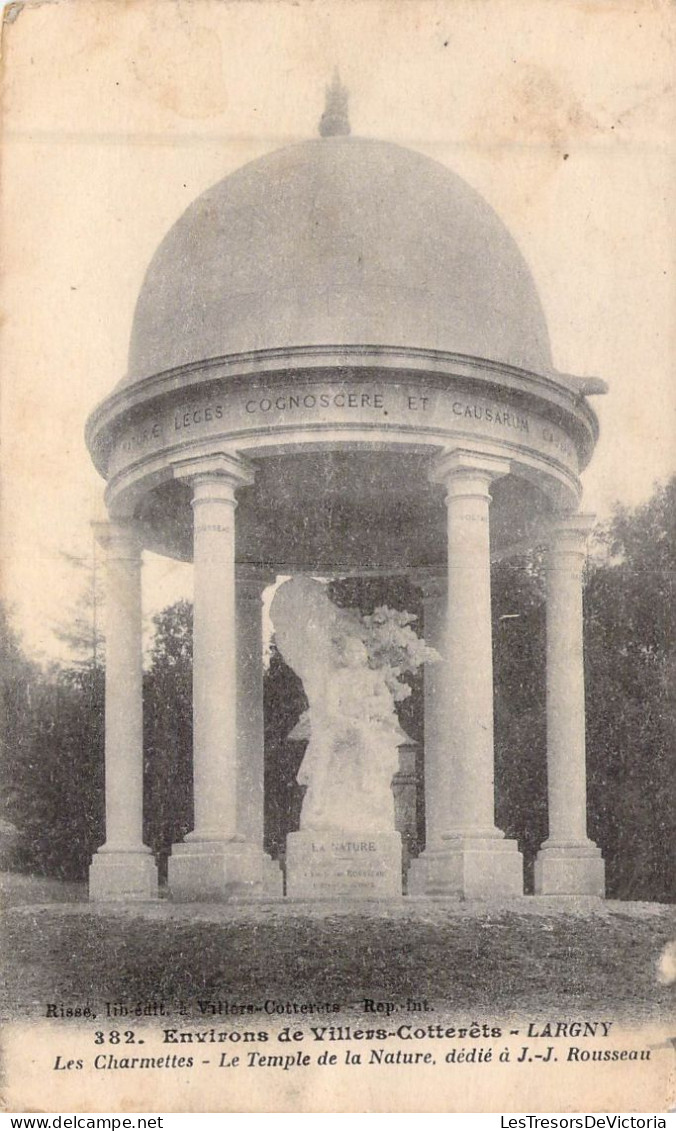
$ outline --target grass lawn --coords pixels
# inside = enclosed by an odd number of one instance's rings
[[[439,1011],[478,1018],[524,1013],[567,1017],[611,1014],[613,1018],[665,1020],[673,1004],[673,989],[658,978],[659,955],[676,934],[674,909],[658,905],[609,903],[596,910],[568,910],[523,899],[513,908],[420,903],[389,908],[365,906],[345,913],[322,907],[232,904],[215,907],[160,904],[141,907],[89,907],[71,901],[82,893],[68,889],[68,902],[37,902],[48,898],[43,888],[32,902],[30,884],[19,885],[3,914],[3,950],[6,966],[1,1005],[4,1017],[44,1016],[45,1002],[165,1001],[170,1006],[186,1001],[191,1016],[198,1015],[197,998],[260,1003],[265,1000],[339,1003],[345,1011],[366,997],[396,1001],[425,998]]]

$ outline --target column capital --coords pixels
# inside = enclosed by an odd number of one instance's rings
[[[90,523],[97,542],[103,547],[109,559],[132,560],[139,560],[143,549],[140,524],[132,520],[109,519],[111,520],[98,520]]]
[[[192,483],[196,489],[201,488],[200,494],[208,494],[207,488],[213,488],[218,497],[234,499],[235,491],[240,487],[253,485],[255,478],[255,469],[247,460],[229,453],[219,452],[211,455],[182,458],[171,461],[174,478]]]
[[[449,497],[478,494],[487,496],[490,483],[494,480],[508,475],[510,471],[510,464],[508,460],[469,450],[457,449],[439,454],[433,461],[429,471],[430,482],[444,484],[447,488]]]
[[[596,520],[594,514],[571,513],[557,515],[550,521],[547,532],[547,545],[549,553],[572,555],[585,558],[588,540]]]

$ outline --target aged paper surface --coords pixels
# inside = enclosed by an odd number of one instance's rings
[[[273,2],[63,1],[6,8],[3,35],[2,245],[3,249],[3,593],[16,613],[25,648],[44,662],[60,658],[51,627],[76,600],[64,554],[87,557],[90,521],[102,514],[102,487],[83,444],[84,419],[123,376],[134,306],[147,264],[168,229],[200,192],[253,158],[316,134],[326,86],[336,64],[350,93],[353,133],[400,143],[448,165],[487,198],[515,236],[533,272],[547,316],[557,369],[606,379],[611,394],[599,407],[602,441],[584,481],[586,508],[606,515],[616,500],[635,505],[673,468],[674,246],[674,7],[666,3],[422,0]],[[573,970],[568,989],[551,991],[541,950],[528,994],[512,981],[508,960],[495,950],[493,1005],[484,985],[476,999],[440,994],[439,953],[395,986],[376,958],[386,936],[414,949],[417,929],[397,910],[382,914],[379,931],[363,937],[364,964],[308,984],[299,995],[312,935],[333,929],[318,912],[297,936],[293,987],[281,986],[269,951],[255,991],[237,985],[240,958],[255,966],[258,930],[287,929],[274,912],[231,911],[237,930],[222,953],[222,984],[200,980],[200,953],[183,953],[183,933],[199,920],[206,953],[211,933],[218,947],[230,913],[207,908],[147,911],[148,930],[162,921],[175,940],[175,961],[195,974],[190,1001],[141,981],[133,953],[145,928],[131,910],[97,909],[93,917],[114,935],[107,981],[78,983],[77,930],[71,923],[68,974],[52,990],[43,889],[6,904],[15,959],[25,942],[27,980],[3,1019],[3,1105],[11,1111],[505,1111],[664,1111],[674,1106],[674,1057],[666,990],[658,988],[657,953],[641,971],[647,999],[633,1004],[621,990],[627,971],[609,962],[604,997],[579,1001],[574,971],[584,965],[584,942],[607,931],[606,911],[585,915],[563,941]],[[185,574],[159,558],[148,565],[146,601],[152,614],[184,592]],[[458,931],[471,955],[482,953],[483,939],[504,929],[503,907],[476,912],[476,940],[467,944],[465,911],[458,909]],[[115,1065],[132,1054],[157,1059],[158,1068]],[[434,906],[419,918],[433,932],[444,914]],[[542,932],[558,937],[560,922],[542,912]],[[664,908],[639,913],[665,931]],[[175,1036],[183,1027],[202,1036],[184,1044]],[[85,913],[64,903],[64,921]],[[461,961],[449,947],[446,964]]]

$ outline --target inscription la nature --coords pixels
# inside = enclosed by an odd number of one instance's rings
[[[344,841],[331,843],[331,850],[336,853],[355,853],[376,852],[376,845],[374,842],[360,841]],[[312,853],[324,853],[327,847],[322,843],[316,844],[312,842]]]
[[[262,395],[236,402],[232,406],[219,402],[174,411],[169,426],[172,435],[187,434],[214,423],[234,417],[243,411],[246,418],[268,417],[280,414],[309,413],[330,409],[365,412],[387,418],[390,413],[433,418],[439,410],[450,411],[453,417],[466,422],[481,422],[494,428],[506,429],[527,435],[531,434],[533,422],[529,415],[492,404],[456,398],[434,398],[427,395],[405,393],[396,403],[383,392],[359,390],[334,392],[305,392]],[[122,442],[121,451],[130,453],[163,438],[163,424],[157,420],[128,434]],[[573,456],[573,448],[561,432],[537,421],[539,438],[567,456]]]

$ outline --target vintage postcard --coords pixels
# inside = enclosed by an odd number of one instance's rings
[[[674,411],[676,196],[673,3],[595,0],[61,0],[5,5],[2,44],[2,809],[2,1107],[9,1112],[93,1113],[238,1112],[561,1112],[571,1128],[578,1113],[631,1113],[634,1127],[659,1128],[674,1105],[673,720],[675,522]]]

